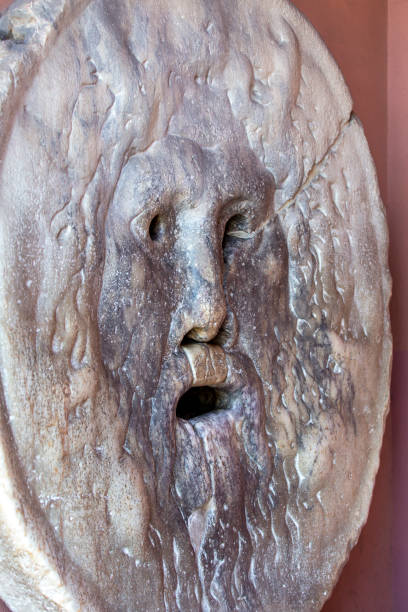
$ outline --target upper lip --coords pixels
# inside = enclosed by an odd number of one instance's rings
[[[179,387],[173,406],[175,416],[179,402],[182,396],[193,387],[211,387],[217,389],[223,394],[222,407],[227,410],[230,416],[234,415],[238,419],[247,414],[250,409],[248,402],[249,395],[258,394],[257,386],[253,387],[249,373],[251,366],[248,359],[244,355],[237,353],[229,353],[221,346],[209,343],[187,342],[181,346],[184,362],[187,367],[188,376],[184,380],[185,384]],[[214,405],[211,413],[213,417],[225,414],[225,410],[219,411],[219,405]],[[195,417],[191,424],[202,420],[201,417]],[[241,395],[245,388],[246,399]]]
[[[226,353],[221,346],[204,343],[191,342],[183,345],[182,349],[187,357],[192,375],[192,386],[196,387],[205,386],[214,386],[222,384],[226,381],[228,374],[228,361]]]

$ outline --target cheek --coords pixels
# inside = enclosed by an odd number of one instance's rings
[[[288,325],[289,318],[288,299],[288,269],[285,245],[276,241],[276,236],[265,236],[260,245],[255,249],[243,249],[235,255],[234,261],[227,274],[227,288],[229,304],[234,313],[237,320],[239,333],[238,338],[238,344],[241,350],[248,354],[257,363],[260,370],[266,375],[275,359],[279,350],[279,333],[283,335],[284,330]]]
[[[130,252],[124,247],[119,253],[117,248],[107,243],[106,259],[98,311],[98,324],[100,333],[102,358],[106,366],[112,370],[125,366],[142,372],[145,364],[150,360],[148,369],[155,368],[164,346],[167,339],[167,332],[169,325],[171,306],[167,298],[168,288],[168,278],[164,278],[155,268],[154,264],[141,252]]]

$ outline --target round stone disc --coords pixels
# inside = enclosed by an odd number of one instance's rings
[[[373,162],[344,80],[321,39],[301,14],[286,0],[125,0],[21,0],[0,17],[0,410],[0,595],[13,610],[120,611],[303,611],[320,609],[329,596],[367,518],[389,402],[391,339],[388,309],[390,282],[387,260],[388,235]]]

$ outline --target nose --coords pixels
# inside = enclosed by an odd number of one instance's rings
[[[204,235],[200,239],[196,234],[196,240],[192,240],[185,246],[183,259],[185,260],[183,291],[177,319],[179,323],[178,336],[179,343],[187,339],[191,339],[202,342],[209,342],[216,337],[225,318],[227,309],[223,286],[221,255],[221,250]]]
[[[217,287],[211,286],[205,286],[191,296],[191,301],[186,307],[186,311],[184,319],[185,327],[188,331],[184,334],[184,338],[188,338],[202,342],[209,342],[215,338],[226,316],[226,307],[225,300],[220,294]]]

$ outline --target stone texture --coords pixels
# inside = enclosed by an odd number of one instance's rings
[[[316,32],[287,1],[192,0],[166,1],[39,0],[15,3],[0,21],[1,201],[0,348],[2,407],[0,418],[0,594],[13,610],[317,610],[325,602],[367,517],[388,403],[391,344],[388,313],[387,231],[370,153],[341,75]]]

